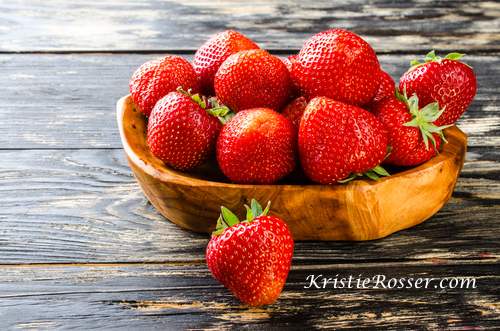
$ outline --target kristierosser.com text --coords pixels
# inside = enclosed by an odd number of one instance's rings
[[[351,275],[347,277],[342,277],[337,274],[336,276],[331,278],[320,275],[310,275],[306,278],[307,284],[304,288],[315,288],[319,289],[332,288],[340,289],[344,288],[351,289],[435,289],[452,289],[456,288],[467,289],[472,289],[477,288],[476,283],[476,279],[472,277],[458,277],[434,279],[435,278],[411,277],[389,278],[384,275],[377,275],[370,277],[363,277],[361,274],[355,278]]]

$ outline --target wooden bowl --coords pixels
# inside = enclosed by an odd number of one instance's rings
[[[232,184],[222,173],[214,160],[190,172],[180,172],[166,166],[152,155],[147,146],[147,119],[133,102],[130,96],[124,96],[117,103],[117,117],[122,143],[132,170],[145,195],[158,211],[168,219],[178,225],[191,230],[210,234],[214,231],[221,206],[229,208],[242,220],[246,215],[244,204],[250,205],[251,199],[256,199],[262,206],[271,201],[270,215],[276,215],[286,222],[295,241],[315,240],[328,241],[361,241],[381,238],[400,230],[419,224],[434,215],[450,198],[464,162],[467,138],[465,134],[455,126],[446,129],[444,133],[449,143],[441,145],[440,153],[424,164],[414,167],[397,167],[389,169],[391,176],[375,181],[361,177],[345,184],[327,185],[313,184],[295,185],[284,182],[271,185]]]

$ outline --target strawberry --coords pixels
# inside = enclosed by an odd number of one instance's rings
[[[332,184],[342,181],[349,180],[359,175],[365,174],[374,179],[378,179],[375,173],[383,175],[389,175],[380,166],[387,153],[387,133],[381,122],[372,114],[366,110],[324,97],[316,97],[310,101],[306,107],[299,127],[298,140],[298,145],[301,164],[307,176],[315,182],[322,184]]]
[[[291,121],[294,126],[296,127],[298,133],[299,124],[306,107],[307,103],[305,97],[298,97],[289,103],[281,112],[281,114]]]
[[[361,108],[371,111],[375,106],[378,102],[387,97],[395,97],[395,88],[396,86],[394,81],[390,75],[385,72],[386,71],[381,70],[381,79],[379,89],[374,98],[369,102]]]
[[[303,114],[307,105],[306,98],[302,96],[295,99],[286,106],[280,113],[287,118],[294,126],[298,134],[299,125]],[[299,161],[295,169],[285,177],[293,182],[300,183],[304,183],[310,180],[304,172]]]
[[[427,55],[423,64],[413,60],[411,68],[401,77],[399,84],[399,92],[402,94],[405,88],[408,95],[417,94],[421,106],[436,102],[445,110],[438,120],[438,125],[447,125],[455,123],[458,118],[464,113],[474,99],[476,93],[477,83],[475,75],[471,67],[457,60],[463,56],[462,54],[453,53],[449,54],[443,59],[436,57],[434,51],[430,51]]]
[[[374,51],[368,43],[358,36],[346,30],[336,29],[321,32],[311,37],[303,46],[299,53],[294,72],[294,78],[299,82],[303,94],[308,101],[317,96],[323,96],[351,105],[360,107],[369,102],[377,93],[380,83],[380,64]]]
[[[292,88],[291,86],[293,98],[297,98],[300,97],[302,93],[300,87],[300,85],[295,77],[294,78],[295,72],[295,68],[296,62],[298,58],[298,54],[295,54],[283,59],[283,62],[289,71],[292,83]]]
[[[389,156],[385,159],[383,163],[405,166],[412,166],[420,164],[428,160],[436,154],[442,140],[446,142],[442,130],[446,127],[438,127],[434,124],[442,113],[444,109],[440,110],[437,103],[432,103],[419,110],[418,104],[419,100],[416,94],[408,99],[405,94],[401,96],[396,89],[396,98],[388,97],[376,104],[373,110],[373,114],[382,122],[388,133],[388,145],[392,147]],[[429,141],[433,142],[430,148]]]
[[[239,112],[223,126],[218,137],[216,147],[216,157],[221,170],[232,182],[239,183],[271,184],[286,176],[295,168],[298,159],[297,150],[297,133],[292,123],[282,115],[268,108],[251,108]]]
[[[264,50],[259,49],[255,50],[242,51],[227,58],[216,73],[214,81],[214,86],[216,94],[222,102],[236,112],[246,109],[262,107],[272,109],[278,112],[291,100],[291,81],[289,72],[282,60]]]
[[[244,50],[259,49],[259,47],[250,39],[235,31],[227,30],[217,34],[208,39],[195,53],[193,61],[193,67],[200,79],[201,83],[201,91],[204,95],[211,96],[215,95],[214,86],[214,78],[217,71],[221,64],[230,56]]]
[[[222,212],[217,224],[216,230],[212,235],[211,239],[206,248],[206,258],[208,267],[215,279],[227,288],[240,300],[244,303],[251,306],[259,306],[273,303],[278,298],[282,291],[291,266],[294,246],[294,241],[286,224],[278,217],[266,215],[269,209],[269,203],[264,212],[256,201],[252,199],[251,208],[245,205],[247,212],[247,220],[240,222],[234,214],[224,207],[221,208]]]
[[[151,113],[148,123],[147,141],[152,154],[167,165],[179,170],[188,171],[204,163],[211,157],[215,155],[215,144],[222,125],[221,121],[218,117],[226,114],[220,114],[221,110],[214,108],[208,113],[205,108],[206,102],[200,99],[198,94],[194,96],[178,92],[171,92],[157,102]]]
[[[191,64],[186,60],[177,56],[167,56],[162,58],[151,60],[144,63],[135,71],[129,83],[130,90],[132,99],[145,115],[149,116],[157,101],[169,93],[175,91],[180,87],[184,90],[191,90],[194,94],[199,93],[200,88],[200,84],[196,74]]]

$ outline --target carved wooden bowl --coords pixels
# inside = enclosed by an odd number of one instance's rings
[[[222,206],[229,208],[242,220],[246,215],[244,204],[250,205],[251,199],[256,199],[262,206],[271,201],[270,215],[276,215],[286,222],[295,241],[315,240],[328,241],[361,241],[381,238],[400,230],[411,227],[424,221],[439,211],[450,198],[464,162],[467,142],[467,136],[455,126],[446,129],[444,133],[449,144],[441,144],[440,153],[424,164],[414,167],[401,167],[387,168],[391,175],[376,181],[361,177],[345,184],[327,185],[313,184],[297,185],[284,182],[271,185],[253,185],[233,184],[223,175],[214,160],[190,172],[180,172],[166,166],[152,155],[147,146],[147,119],[133,102],[130,96],[124,96],[117,102],[117,117],[122,143],[132,170],[145,195],[158,211],[168,219],[178,225],[191,230],[210,234],[214,230]]]

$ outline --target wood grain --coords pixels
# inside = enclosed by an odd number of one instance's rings
[[[243,328],[252,330],[273,329],[296,330],[330,328],[353,328],[360,330],[487,328],[500,324],[499,292],[500,278],[496,271],[498,260],[480,263],[381,263],[373,264],[359,263],[355,266],[335,263],[330,264],[292,267],[282,293],[275,303],[264,307],[254,308],[244,305],[212,277],[206,265],[114,265],[106,266],[10,267],[0,268],[4,282],[0,283],[0,294],[2,325],[8,328],[69,328],[73,329],[102,328],[154,329],[159,328],[175,330],[202,329],[233,330]],[[317,276],[320,284],[322,277],[375,279],[380,274],[389,279],[427,278],[432,280],[427,288],[397,289],[383,288],[381,284],[376,288],[357,289],[354,280],[349,287],[335,288],[331,282],[326,288],[310,287],[309,275]],[[449,285],[448,279],[459,278],[475,279],[476,289],[473,284],[441,289],[440,285]]]
[[[120,1],[120,5],[106,2],[72,3],[61,1],[16,1],[15,5],[6,0],[1,0],[0,5],[0,31],[0,50],[13,52],[26,51],[56,51],[115,50],[119,51],[154,50],[196,50],[211,36],[221,31],[229,29],[237,30],[253,40],[260,46],[267,49],[299,49],[308,38],[323,30],[338,28],[347,29],[364,37],[379,52],[428,51],[429,44],[437,50],[470,52],[499,50],[500,6],[497,2],[476,1],[472,2],[464,1],[431,2],[418,0],[408,1],[395,1],[379,0],[368,2],[360,0],[340,1],[317,0],[313,2],[267,1],[193,1],[187,2],[179,0],[159,1]]]
[[[0,54],[1,71],[0,88],[2,92],[2,107],[0,107],[0,149],[26,149],[111,148],[118,149],[122,148],[116,121],[116,103],[119,98],[129,93],[128,82],[135,69],[141,64],[150,59],[162,56],[164,54],[134,55],[89,54],[85,55],[24,54],[18,55]],[[465,55],[464,61],[473,67],[478,81],[478,92],[470,107],[456,124],[468,136],[468,146],[500,146],[500,101],[497,97],[500,93],[500,85],[495,77],[500,70],[500,65],[495,55]],[[382,69],[386,70],[396,81],[408,68],[411,60],[422,58],[426,53],[407,55],[380,55],[379,59]],[[193,54],[179,54],[185,58],[192,61]]]

